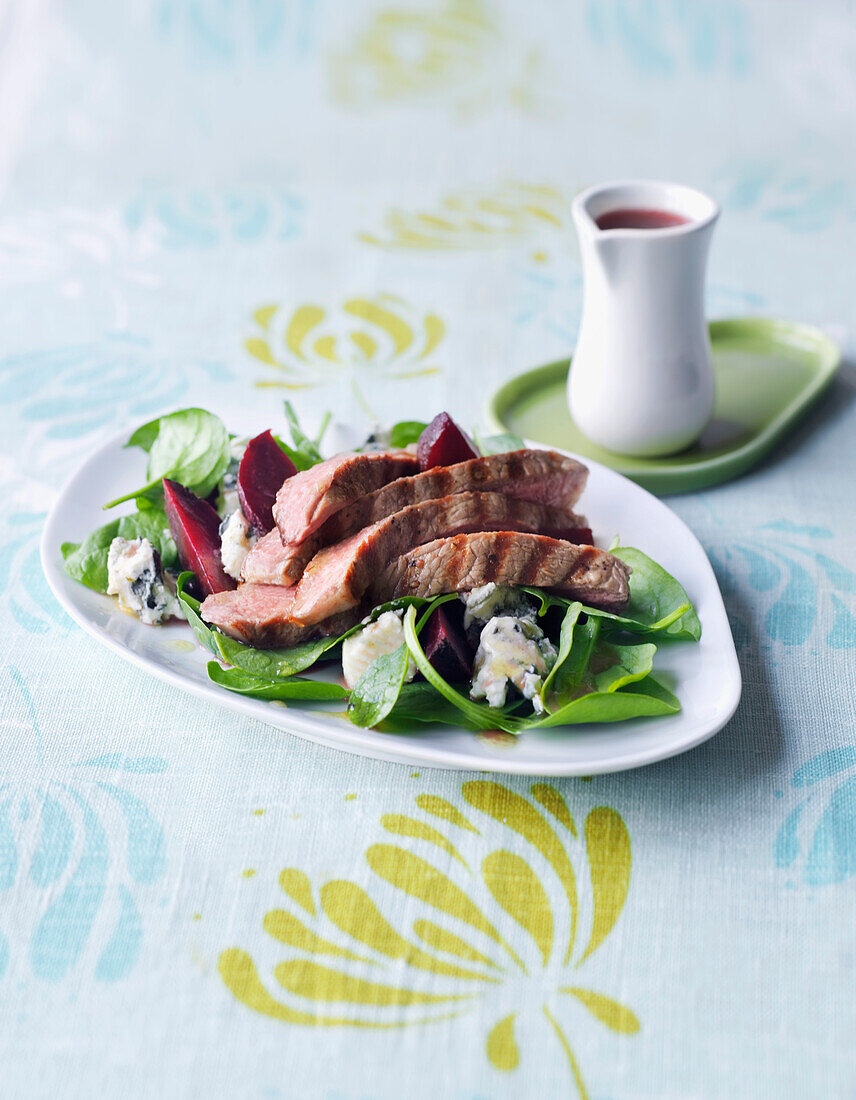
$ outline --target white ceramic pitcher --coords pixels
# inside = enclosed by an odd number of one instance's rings
[[[638,456],[668,455],[684,449],[700,435],[713,410],[714,384],[709,340],[703,305],[705,268],[712,232],[720,207],[704,193],[682,185],[647,181],[627,181],[593,187],[574,198],[572,212],[581,247],[584,276],[583,315],[568,384],[569,409],[578,427],[594,442],[616,453]],[[665,228],[598,228],[597,219],[614,210],[662,210],[687,220]]]

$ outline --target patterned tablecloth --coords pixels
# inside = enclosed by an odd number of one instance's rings
[[[846,362],[828,397],[761,468],[733,484],[670,501],[709,551],[728,606],[744,676],[744,700],[731,724],[704,747],[656,767],[584,781],[509,780],[378,763],[316,747],[170,689],[106,651],[69,621],[46,588],[36,549],[45,514],[70,471],[102,440],[164,408],[193,404],[279,421],[284,396],[313,417],[329,407],[341,422],[417,417],[443,407],[472,424],[492,387],[524,368],[568,353],[579,321],[581,277],[568,200],[581,186],[610,177],[646,175],[694,182],[722,200],[708,284],[710,314],[773,314],[820,323],[851,351],[856,222],[856,16],[852,3],[718,0],[508,0],[134,0],[32,0],[0,6],[0,686],[0,1060],[3,1097],[251,1097],[260,1100],[490,1100],[509,1096],[839,1098],[856,1096],[856,569],[856,374]]]

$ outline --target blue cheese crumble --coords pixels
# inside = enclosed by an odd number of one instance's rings
[[[220,525],[221,547],[220,555],[225,572],[234,579],[240,581],[243,564],[248,554],[258,539],[240,509],[236,509],[227,516]]]
[[[159,554],[147,538],[128,540],[117,536],[112,541],[108,551],[108,579],[107,594],[117,595],[120,608],[139,617],[142,622],[149,625],[158,625],[170,617],[183,618],[179,602],[164,581]]]
[[[544,711],[540,696],[545,677],[556,662],[557,654],[556,649],[537,624],[532,614],[520,616],[504,614],[491,617],[482,629],[474,663],[474,675],[470,695],[473,700],[483,699],[492,707],[500,708],[505,705],[508,686],[512,685],[527,699],[531,700],[537,713]]]
[[[353,689],[360,677],[380,656],[392,653],[405,644],[404,632],[402,622],[402,612],[386,611],[374,621],[363,627],[360,631],[346,639],[342,645],[342,667],[345,680],[349,689]],[[416,665],[410,657],[405,682],[410,682],[416,674]]]
[[[481,624],[500,614],[510,614],[528,617],[533,617],[535,605],[529,596],[518,588],[491,582],[461,595],[461,599],[465,606],[464,619],[464,627],[466,631],[474,624]]]

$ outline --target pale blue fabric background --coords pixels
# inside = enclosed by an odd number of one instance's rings
[[[410,351],[342,365],[291,356],[294,403],[312,415],[331,407],[340,420],[417,416],[443,406],[471,423],[494,385],[522,369],[569,352],[579,319],[581,279],[566,203],[581,186],[620,175],[674,177],[710,190],[723,204],[709,272],[710,315],[762,313],[819,323],[852,355],[856,220],[856,12],[852,3],[632,0],[370,3],[327,0],[142,0],[129,4],[41,1],[0,8],[0,521],[0,1021],[3,1097],[194,1096],[376,1100],[572,1095],[570,1069],[555,1035],[521,1013],[521,1065],[511,1074],[492,1069],[483,1052],[500,1000],[458,1020],[388,1032],[300,1028],[254,1013],[230,996],[215,967],[225,947],[264,953],[263,913],[283,901],[276,875],[292,865],[320,881],[347,874],[367,884],[363,851],[380,836],[380,815],[411,812],[421,790],[459,802],[464,776],[374,763],[311,746],[171,691],[100,648],[67,620],[47,590],[36,552],[42,521],[63,480],[100,441],[164,408],[189,403],[278,414],[284,391],[256,385],[285,377],[246,346],[269,336],[278,357],[292,311],[314,302],[347,334],[346,300],[390,294],[416,340]],[[741,659],[745,694],[735,720],[712,741],[686,756],[637,772],[557,783],[579,823],[593,806],[612,806],[626,822],[634,852],[630,894],[614,933],[591,961],[585,980],[631,1006],[642,1028],[623,1037],[570,1010],[565,1022],[592,1098],[849,1097],[856,1094],[856,514],[856,374],[847,361],[829,394],[770,460],[737,483],[669,501],[702,539],[722,585]],[[538,187],[553,217],[516,219],[513,232],[466,233],[412,217],[448,215],[446,196],[506,199],[519,186]],[[403,247],[391,231],[391,210],[423,229],[432,247]],[[415,60],[437,53],[420,80],[400,81],[396,59]],[[440,317],[444,336],[423,360],[426,315]],[[391,41],[382,10],[417,13]],[[521,986],[516,1005],[534,1004],[537,990]],[[254,311],[275,306],[266,328]],[[483,836],[506,843],[498,823]]]

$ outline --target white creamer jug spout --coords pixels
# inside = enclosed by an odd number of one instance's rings
[[[714,384],[708,332],[704,314],[704,280],[711,233],[720,211],[716,203],[702,192],[680,185],[647,181],[626,181],[594,187],[577,196],[571,208],[581,247],[584,277],[583,315],[568,382],[569,409],[578,427],[595,443],[617,453],[638,456],[668,455],[686,448],[701,434],[713,411]]]

